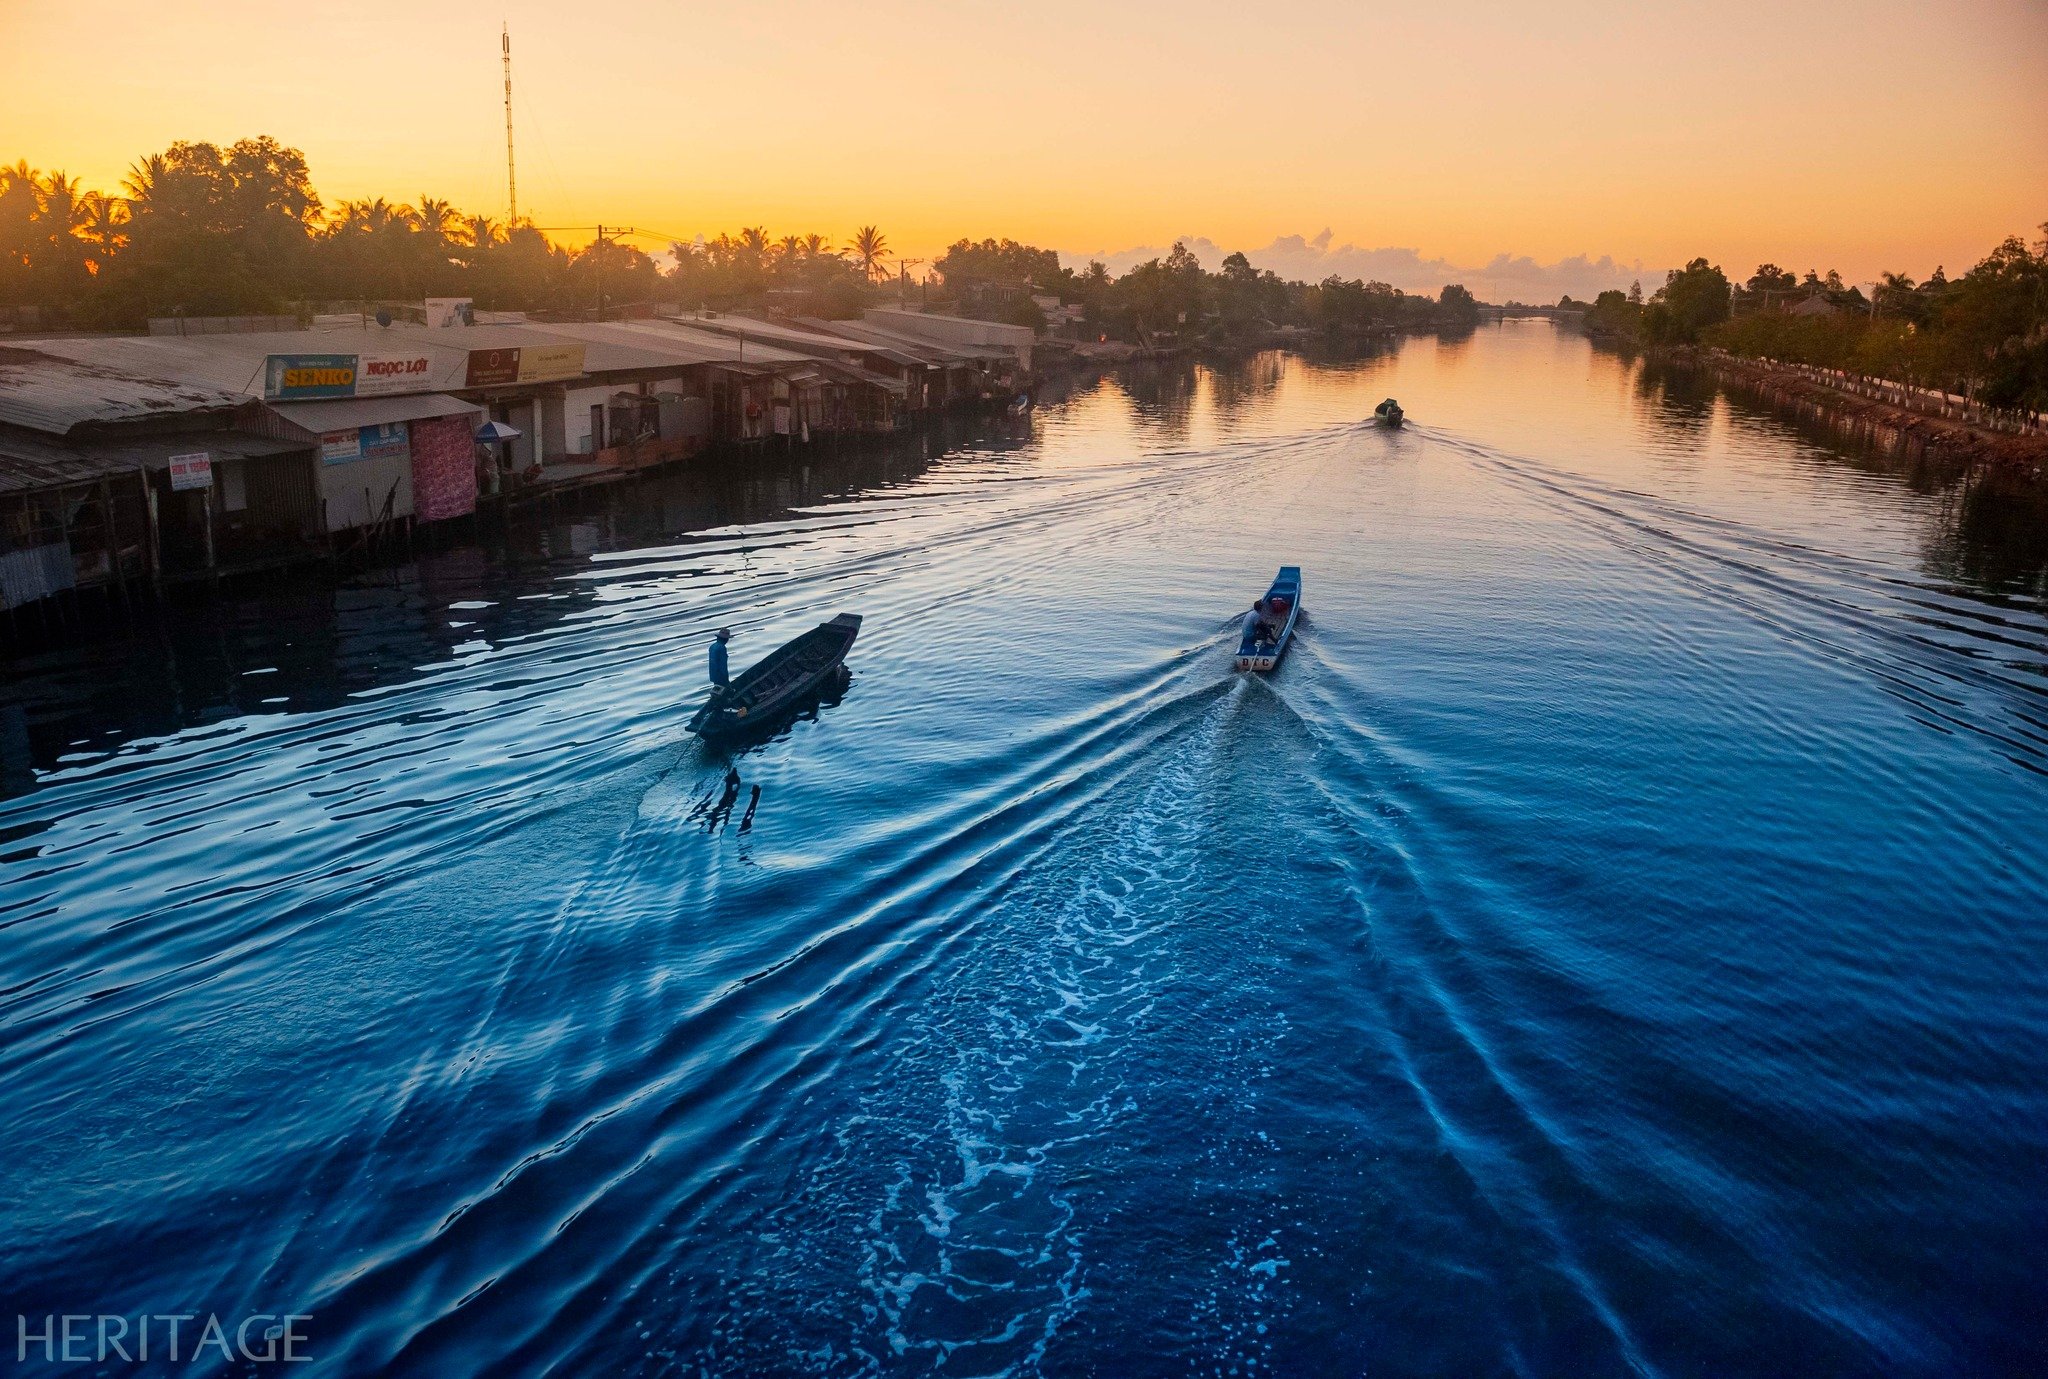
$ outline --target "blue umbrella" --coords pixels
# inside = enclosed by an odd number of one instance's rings
[[[521,436],[522,432],[506,424],[496,421],[490,421],[476,429],[475,438],[478,442],[493,443],[505,441]]]

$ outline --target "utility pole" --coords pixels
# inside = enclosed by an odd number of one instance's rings
[[[600,222],[596,228],[596,238],[593,243],[592,249],[596,288],[597,306],[597,321],[602,322],[605,316],[605,303],[603,287],[603,267],[604,259],[602,248],[604,241],[604,227]]]
[[[501,43],[506,134],[509,214],[508,232],[518,224],[515,165],[514,160],[512,86],[509,26],[507,22],[501,34]]]

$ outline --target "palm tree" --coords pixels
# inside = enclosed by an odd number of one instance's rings
[[[86,226],[85,193],[78,179],[53,171],[42,181],[38,223],[37,247],[46,268],[60,273],[86,271],[87,254],[79,232]]]
[[[168,175],[169,168],[163,154],[152,154],[131,164],[122,182],[133,202],[146,204],[150,202]]]
[[[462,234],[467,245],[475,250],[484,251],[503,243],[505,237],[498,223],[493,218],[486,215],[474,215],[465,218],[462,223]]]
[[[421,195],[416,214],[416,226],[438,253],[443,251],[458,238],[462,220],[449,201]]]
[[[1873,315],[1881,315],[1888,311],[1899,312],[1910,302],[1915,283],[1911,277],[1901,273],[1886,271],[1881,274],[1882,280],[1873,293]]]
[[[95,192],[86,195],[82,203],[84,215],[79,237],[88,245],[92,270],[96,274],[104,273],[111,260],[130,243],[127,230],[131,217],[128,205],[123,199]]]
[[[803,236],[801,243],[805,257],[812,259],[817,259],[823,257],[829,252],[826,237],[816,232]]]
[[[42,183],[39,173],[23,160],[11,167],[0,166],[0,265],[18,269],[26,267],[32,257],[42,200]]]
[[[848,247],[865,276],[871,281],[880,276],[882,259],[888,255],[886,238],[875,225],[867,225],[859,228]]]

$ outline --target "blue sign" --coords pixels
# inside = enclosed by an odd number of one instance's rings
[[[355,395],[358,359],[352,354],[333,355],[271,355],[266,358],[265,400],[280,401],[347,398]]]
[[[360,427],[360,448],[362,459],[409,457],[408,426],[403,422],[391,422]]]

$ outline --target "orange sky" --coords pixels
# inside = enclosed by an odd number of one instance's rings
[[[131,159],[176,139],[270,133],[305,150],[324,197],[439,195],[502,216],[506,195],[497,26],[513,25],[521,209],[546,227],[620,222],[684,237],[749,224],[845,239],[860,222],[880,223],[896,250],[927,256],[958,235],[1007,234],[1076,255],[1202,236],[1224,251],[1332,230],[1335,245],[1404,246],[1457,266],[1522,254],[1545,264],[1582,253],[1657,270],[1700,252],[1746,274],[1760,258],[1867,279],[1883,268],[1967,267],[2000,237],[2048,221],[2048,5],[2039,0],[1832,3],[1320,3],[1262,6],[1194,0],[986,5],[954,3],[500,3],[92,3],[0,0],[0,154],[112,188]]]

